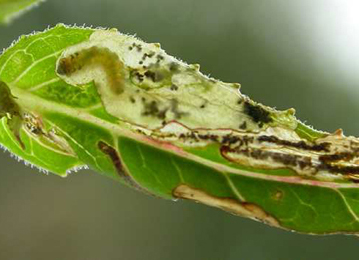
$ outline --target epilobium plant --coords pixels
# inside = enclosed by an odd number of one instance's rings
[[[121,34],[115,30],[76,28],[59,25],[44,32],[22,37],[0,56],[0,143],[15,155],[44,170],[63,176],[75,169],[87,166],[100,173],[146,193],[169,199],[184,198],[220,208],[235,214],[255,219],[280,228],[313,234],[342,233],[355,233],[359,231],[359,188],[358,179],[359,140],[353,137],[345,137],[340,130],[332,134],[316,131],[294,118],[294,110],[278,111],[255,102],[240,93],[239,84],[225,83],[201,74],[198,65],[189,65],[165,53],[158,44],[148,44],[134,37]]]

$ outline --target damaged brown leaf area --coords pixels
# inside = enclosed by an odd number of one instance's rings
[[[271,169],[288,168],[294,170],[296,174],[306,177],[312,177],[323,180],[343,179],[356,180],[359,173],[359,141],[353,137],[345,137],[340,130],[311,142],[301,138],[293,131],[279,127],[268,127],[264,130],[259,132],[253,132],[229,129],[191,129],[176,122],[171,122],[157,131],[150,134],[159,139],[175,142],[182,146],[201,147],[214,143],[219,145],[220,154],[229,161],[237,163],[241,165],[265,169]]]
[[[132,186],[136,185],[129,174],[127,172],[122,162],[122,161],[117,152],[114,148],[102,141],[98,142],[98,148],[105,154],[110,158],[116,170],[119,175],[126,183],[131,185]]]
[[[70,156],[76,157],[76,154],[66,140],[59,134],[55,128],[46,129],[45,125],[41,117],[27,112],[23,114],[23,128],[28,134],[28,135],[37,140],[45,146],[47,147],[51,147],[56,150]]]
[[[110,158],[118,174],[125,183],[134,188],[138,190],[147,193],[149,192],[145,191],[144,190],[140,185],[139,186],[129,173],[122,161],[119,154],[118,153],[113,147],[102,141],[98,141],[98,148],[105,154]]]
[[[280,224],[277,219],[267,213],[261,208],[259,206],[252,203],[244,202],[240,202],[231,198],[221,198],[213,196],[199,189],[196,189],[183,184],[175,188],[173,192],[174,197],[191,200],[224,210],[235,215],[250,218],[276,227],[280,227]]]

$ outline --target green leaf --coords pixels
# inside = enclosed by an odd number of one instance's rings
[[[332,134],[314,130],[295,118],[293,109],[279,111],[255,102],[240,93],[239,84],[225,83],[201,74],[198,65],[189,65],[165,53],[158,44],[148,44],[132,36],[121,34],[114,30],[79,28],[59,25],[44,32],[22,37],[0,56],[0,143],[11,152],[25,161],[42,169],[65,177],[68,172],[84,167],[89,167],[104,175],[145,193],[168,199],[189,199],[226,210],[234,214],[258,220],[279,228],[314,234],[346,233],[350,234],[359,233],[359,159],[359,142],[357,138],[344,136],[340,129]]]
[[[40,3],[44,1],[45,0],[0,0],[0,23],[7,23],[11,22],[14,18],[18,17],[26,11],[36,6]]]

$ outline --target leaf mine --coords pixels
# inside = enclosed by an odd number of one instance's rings
[[[138,190],[143,190],[133,179],[129,174],[128,171],[122,161],[116,149],[115,149],[109,145],[102,141],[101,141],[99,142],[98,143],[98,148],[105,154],[110,158],[117,172],[121,178],[122,179],[123,179],[125,183],[134,188]]]
[[[212,196],[201,190],[195,189],[190,187],[186,185],[180,185],[174,189],[173,193],[175,197],[190,200],[214,207],[219,208],[228,212],[232,214],[253,219],[254,220],[262,222],[275,227],[280,227],[280,225],[276,219],[268,214],[261,208],[254,204],[250,203],[243,202],[239,202],[230,198],[220,198]]]

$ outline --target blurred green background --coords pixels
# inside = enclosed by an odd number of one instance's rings
[[[298,117],[319,129],[333,131],[340,126],[349,135],[359,135],[359,126],[356,120],[359,110],[357,102],[359,95],[359,29],[359,3],[355,1],[318,0],[314,1],[254,0],[223,0],[219,1],[197,0],[132,0],[128,1],[112,0],[49,0],[6,27],[0,27],[0,45],[5,48],[21,35],[41,30],[60,22],[71,24],[115,27],[124,33],[135,34],[147,42],[160,42],[167,52],[190,63],[199,63],[203,72],[224,81],[242,83],[242,91],[255,100],[279,109],[296,108]],[[0,154],[0,260],[33,259],[107,260],[124,259],[128,260],[143,259],[149,260],[166,259],[176,260],[209,259],[276,259],[358,259],[359,239],[341,235],[327,236],[308,236],[280,230],[246,219],[230,215],[219,210],[185,201],[173,202],[145,196],[89,171],[81,171],[64,179],[51,175],[47,176],[10,158],[8,153]]]

